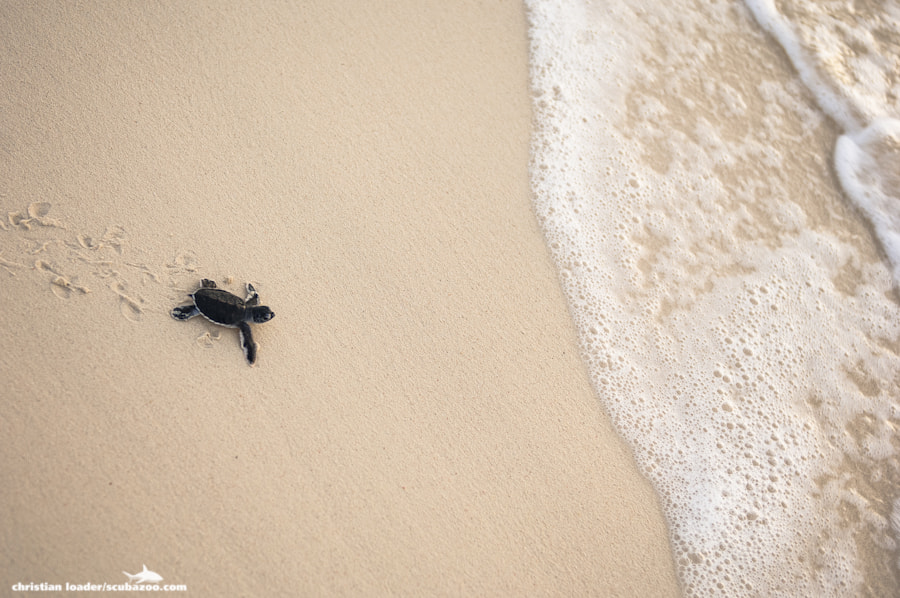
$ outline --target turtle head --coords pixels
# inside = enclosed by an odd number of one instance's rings
[[[249,309],[250,320],[255,323],[263,323],[272,319],[275,314],[268,306],[254,306]]]

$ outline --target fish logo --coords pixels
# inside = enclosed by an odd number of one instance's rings
[[[158,582],[164,580],[161,576],[155,572],[148,570],[145,564],[143,566],[143,570],[136,574],[130,574],[124,571],[122,572],[129,578],[129,582],[137,584],[148,582]]]

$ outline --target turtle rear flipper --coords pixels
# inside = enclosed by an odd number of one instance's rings
[[[251,329],[247,322],[242,321],[238,323],[238,327],[240,334],[241,345],[244,351],[247,360],[250,365],[254,364],[256,360],[257,348],[258,346],[253,339]]]
[[[185,305],[174,308],[171,313],[172,317],[179,320],[186,320],[192,317],[199,315],[200,311],[195,305]]]

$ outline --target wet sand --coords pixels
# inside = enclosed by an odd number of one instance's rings
[[[4,5],[0,10],[0,105],[4,118],[0,284],[3,386],[2,451],[4,526],[1,534],[3,583],[121,583],[144,566],[202,595],[678,595],[677,583],[659,504],[592,392],[557,277],[531,207],[528,174],[530,118],[526,17],[519,3],[436,2],[322,3],[316,6],[198,3]],[[234,332],[197,319],[178,323],[168,315],[203,276],[239,294],[251,280],[277,317],[255,328],[260,362],[248,368]]]

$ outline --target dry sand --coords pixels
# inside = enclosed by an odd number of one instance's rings
[[[121,583],[143,565],[198,595],[604,595],[665,596],[679,593],[663,520],[655,497],[591,391],[556,275],[531,208],[527,170],[530,117],[525,13],[519,2],[323,2],[308,6],[271,3],[3,3],[0,7],[0,104],[3,116],[0,258],[2,317],[2,583]],[[251,279],[277,318],[255,328],[261,347],[258,367],[247,367],[233,330],[215,329],[205,321],[175,322],[168,313],[204,276],[237,291]]]

